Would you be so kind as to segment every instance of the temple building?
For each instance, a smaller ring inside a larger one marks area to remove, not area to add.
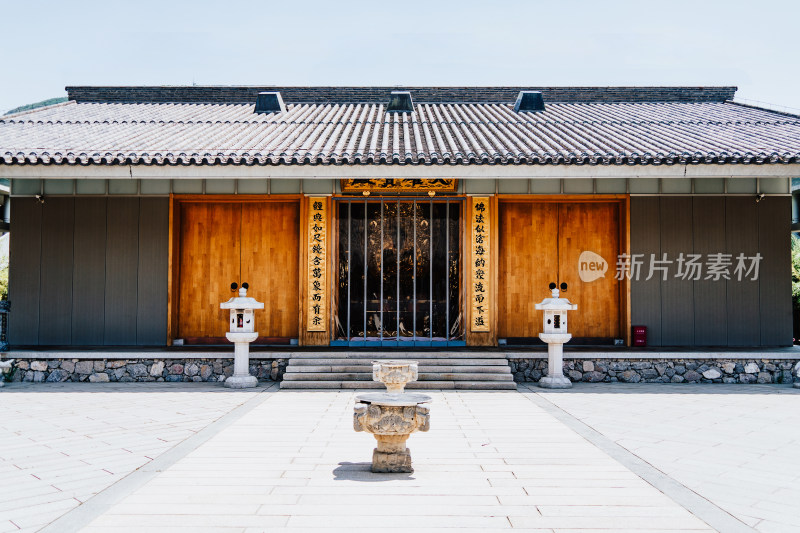
[[[395,348],[523,347],[537,345],[543,317],[534,307],[555,282],[578,309],[570,314],[571,345],[609,346],[634,345],[633,327],[644,326],[649,347],[773,347],[793,344],[790,275],[791,178],[800,176],[800,117],[732,102],[736,87],[69,87],[66,103],[0,117],[0,177],[11,180],[11,241],[9,342],[14,349],[160,347],[223,344],[228,321],[219,304],[233,296],[232,285],[249,284],[249,295],[266,305],[256,313],[259,337],[254,345]]]

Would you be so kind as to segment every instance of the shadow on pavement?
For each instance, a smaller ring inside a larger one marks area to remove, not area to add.
[[[368,482],[379,482],[401,480],[415,480],[411,473],[375,473],[371,472],[371,462],[360,462],[356,463],[348,462],[341,462],[338,467],[333,470],[334,480],[346,480]]]

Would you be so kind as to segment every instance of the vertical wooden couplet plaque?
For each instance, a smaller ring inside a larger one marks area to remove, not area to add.
[[[491,282],[490,270],[491,266],[490,261],[490,203],[488,197],[472,197],[472,205],[470,225],[471,270],[470,283],[471,319],[471,332],[490,332],[490,298],[489,289]]]
[[[308,235],[307,262],[308,266],[307,313],[307,331],[323,332],[327,330],[327,279],[326,275],[327,255],[326,245],[327,241],[327,199],[323,197],[309,197],[308,202]]]

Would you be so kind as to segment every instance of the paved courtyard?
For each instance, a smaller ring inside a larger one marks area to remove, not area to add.
[[[570,391],[553,392],[521,385],[518,392],[432,392],[431,432],[414,434],[409,441],[416,471],[412,474],[372,474],[368,468],[375,439],[352,430],[353,391],[279,392],[275,386],[235,392],[211,384],[61,384],[13,384],[0,391],[0,531],[91,532],[218,531],[222,532],[387,530],[392,531],[502,530],[543,531],[725,531],[800,532],[800,470],[796,467],[800,438],[800,391],[783,385],[657,385],[579,384]]]

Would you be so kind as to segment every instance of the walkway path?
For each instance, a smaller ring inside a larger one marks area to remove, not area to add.
[[[519,392],[434,392],[431,432],[414,434],[409,441],[416,472],[408,475],[369,473],[373,437],[352,431],[353,391],[233,391],[202,384],[13,385],[0,391],[0,405],[16,413],[0,427],[0,470],[4,478],[0,501],[0,531],[90,532],[221,531],[225,532],[394,530],[413,531],[497,530],[550,531],[792,531],[797,508],[768,504],[788,501],[799,482],[787,451],[800,445],[799,391],[780,386],[580,385],[567,392],[547,392],[522,386]],[[748,469],[745,482],[730,482],[740,468]],[[765,475],[783,466],[783,476]],[[710,490],[722,482],[727,492]],[[75,499],[49,497],[60,492]]]
[[[788,533],[800,531],[800,390],[769,385],[722,385],[716,386],[694,385],[646,388],[623,386],[604,387],[600,384],[586,384],[575,390],[577,394],[536,391],[547,400],[643,459],[667,475],[711,501],[759,531]]]
[[[0,532],[37,531],[50,522],[73,509],[214,421],[258,393],[234,393],[220,387],[203,384],[173,387],[161,383],[97,384],[80,383],[36,384],[13,383],[0,390]]]

